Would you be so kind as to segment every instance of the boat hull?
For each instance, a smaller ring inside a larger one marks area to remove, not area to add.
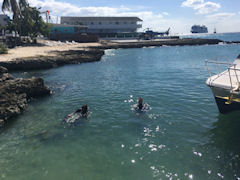
[[[210,87],[212,91],[215,98],[215,100],[219,110],[219,112],[225,114],[234,111],[240,110],[240,102],[236,101],[232,101],[231,103],[228,103],[229,101],[230,100],[226,98],[231,96],[231,95],[229,90],[215,87]],[[240,99],[240,96],[238,95],[234,95],[234,98]]]

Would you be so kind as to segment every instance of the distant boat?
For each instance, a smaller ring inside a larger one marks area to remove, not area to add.
[[[216,34],[216,28],[214,28],[214,34]]]
[[[204,25],[200,26],[202,25],[193,25],[191,28],[191,32],[194,33],[208,33],[208,30],[206,26]]]
[[[206,65],[208,70],[211,76],[207,79],[206,83],[211,89],[215,98],[218,108],[221,113],[226,113],[237,110],[240,110],[240,54],[233,63],[228,62],[212,61],[206,61]],[[209,64],[214,64],[218,67],[221,65],[226,66],[227,64],[228,68],[226,70],[217,74],[213,75],[209,68]]]

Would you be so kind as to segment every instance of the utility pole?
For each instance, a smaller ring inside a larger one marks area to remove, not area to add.
[[[46,23],[48,23],[48,15],[46,10]]]
[[[43,12],[41,12],[41,14],[45,14],[46,19],[46,23],[49,23],[50,17],[50,12],[51,11],[47,10]]]

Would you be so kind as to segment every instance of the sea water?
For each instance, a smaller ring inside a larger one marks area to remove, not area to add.
[[[64,180],[68,179],[75,180],[106,180],[110,179],[119,180],[148,179],[177,180],[194,179],[198,180],[227,179],[240,179],[240,113],[236,112],[225,115],[219,113],[210,89],[204,84],[209,75],[205,65],[205,59],[213,59],[224,56],[232,60],[240,53],[240,45],[236,44],[230,45],[221,45],[186,46],[107,50],[101,61],[76,65],[69,65],[47,70],[13,73],[17,77],[29,77],[34,76],[44,78],[46,85],[52,89],[53,95],[30,101],[26,111],[18,117],[13,119],[5,127],[0,129],[0,179],[15,180]],[[82,104],[88,104],[91,114],[89,118],[76,126],[67,126],[60,124],[66,115],[80,108]],[[152,107],[148,112],[140,113],[131,110],[132,105],[136,103],[139,96]]]
[[[234,33],[217,33],[213,34],[209,33],[201,33],[193,34],[185,35],[181,35],[180,38],[196,38],[213,39],[218,39],[224,41],[240,41],[240,33],[236,32],[232,32]]]

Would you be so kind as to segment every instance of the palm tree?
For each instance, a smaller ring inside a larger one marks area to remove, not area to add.
[[[20,15],[20,11],[18,3],[16,0],[3,0],[2,7],[2,9],[3,13],[6,9],[7,10],[13,13],[13,21],[14,21],[16,22]]]
[[[19,0],[19,5],[17,1],[18,0],[3,0],[2,7],[2,11],[4,12],[5,10],[9,11],[13,13],[13,20],[15,31],[15,37],[16,35],[16,31],[19,20],[21,16],[20,6],[22,8],[26,7],[27,3],[27,1],[25,0]],[[15,46],[16,44],[16,37],[15,39]]]

